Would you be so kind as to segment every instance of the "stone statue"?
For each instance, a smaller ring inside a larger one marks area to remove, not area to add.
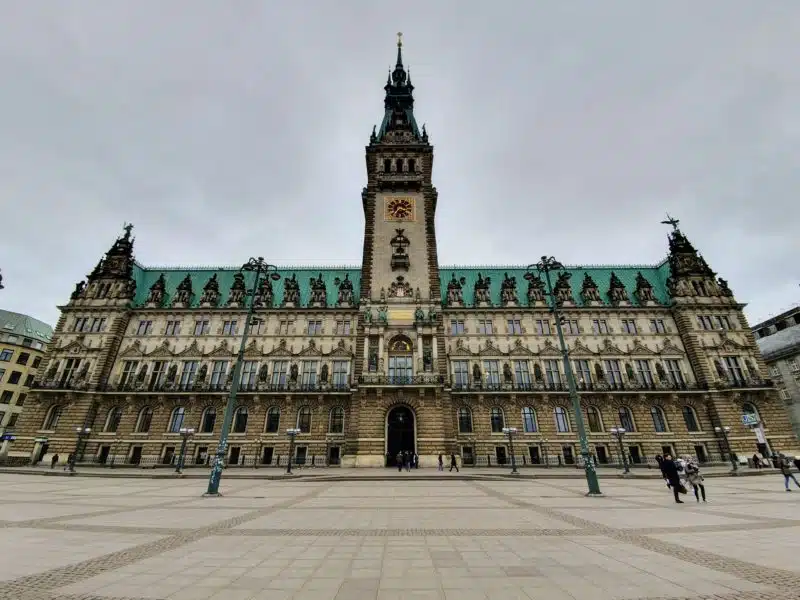
[[[296,363],[293,363],[290,368],[290,381],[294,383],[296,383],[298,379],[299,375],[299,371],[298,367]]]
[[[388,309],[385,305],[378,308],[378,318],[379,324],[384,325],[388,325]]]
[[[335,278],[334,282],[338,287],[337,305],[341,305],[348,306],[353,304],[354,298],[354,290],[352,282],[349,278],[349,273],[345,275],[344,279]]]
[[[718,278],[718,283],[720,290],[722,296],[733,297],[733,293],[729,287],[728,281],[722,278]]]
[[[491,278],[489,277],[483,278],[479,271],[477,280],[474,285],[474,298],[476,304],[491,303],[490,288]]]
[[[243,273],[239,272],[234,274],[234,280],[229,293],[228,304],[242,304],[246,295],[246,287]]]
[[[658,379],[662,383],[667,381],[667,375],[665,370],[661,362],[656,362],[655,366]]]
[[[482,375],[480,367],[478,364],[474,364],[473,367],[472,374],[474,382],[479,383],[482,381]]]
[[[75,289],[71,295],[71,299],[74,300],[78,299],[82,297],[85,291],[86,285],[86,281],[80,281],[75,285]]]
[[[291,304],[298,305],[300,301],[300,289],[299,284],[296,280],[296,274],[293,273],[291,278],[284,279],[284,285],[283,304]]]
[[[58,371],[59,365],[59,361],[54,361],[49,367],[47,371],[45,376],[47,380],[51,380],[55,379]]]
[[[436,325],[438,316],[435,310],[434,309],[430,309],[428,315],[428,322],[432,325]]]
[[[268,367],[267,363],[263,363],[260,367],[258,374],[258,381],[261,383],[266,383],[268,379],[269,373]]]
[[[167,372],[166,381],[169,385],[174,384],[177,378],[177,364],[171,364]]]
[[[594,367],[595,373],[595,379],[599,382],[605,381],[605,374],[602,367],[600,363],[595,363]]]
[[[447,286],[447,305],[462,304],[463,302],[463,292],[462,287],[465,282],[465,278],[456,279],[455,273],[453,273],[450,281]]]
[[[311,294],[310,301],[310,305],[318,304],[322,306],[327,306],[327,289],[321,273],[320,273],[318,278],[311,277],[310,280]]]
[[[516,277],[509,277],[508,273],[504,273],[504,278],[501,284],[501,302],[503,305],[514,304],[518,303],[517,288]]]
[[[414,319],[416,323],[420,323],[424,321],[425,317],[424,312],[421,307],[418,306],[415,311],[414,315]]]
[[[635,382],[636,378],[634,370],[631,364],[629,363],[625,363],[625,369],[627,377],[630,382]]]
[[[505,383],[509,384],[513,383],[513,373],[511,368],[508,363],[504,363],[503,368],[503,375]]]
[[[216,306],[219,300],[220,293],[219,292],[219,284],[217,278],[217,274],[215,273],[204,286],[200,301],[201,305],[207,305]]]
[[[385,288],[381,288],[380,293],[380,301],[381,303],[385,303],[386,301],[386,292]]]
[[[178,284],[175,295],[173,299],[173,305],[178,304],[190,305],[193,294],[191,275],[187,274],[185,278]]]
[[[162,272],[156,281],[150,288],[146,303],[150,304],[154,304],[157,306],[161,306],[164,302],[166,287],[166,281],[163,273]]]
[[[395,281],[391,283],[389,290],[389,297],[410,297],[412,294],[412,286],[405,279],[402,275],[396,277]]]
[[[328,382],[329,374],[329,368],[327,363],[323,364],[320,375],[320,379],[322,383],[326,383]]]
[[[366,325],[370,325],[373,321],[373,315],[372,310],[368,303],[365,303],[362,307],[362,312],[363,320]]]
[[[208,371],[208,365],[204,363],[200,367],[197,377],[196,382],[199,384],[203,384],[206,379]]]
[[[722,363],[719,359],[714,359],[715,368],[720,379],[727,379],[727,374],[724,367]]]
[[[273,303],[274,293],[272,282],[272,280],[269,273],[260,279],[257,293],[254,299],[254,305],[257,307],[271,307]]]
[[[569,281],[571,277],[570,272],[562,272],[558,277],[554,289],[556,300],[563,302],[569,302],[573,301],[571,285]]]
[[[641,272],[637,272],[636,281],[636,288],[634,295],[640,303],[643,303],[651,301],[655,301],[655,299],[652,286],[647,279],[643,276]]]
[[[626,302],[629,300],[626,288],[616,274],[612,270],[610,281],[608,294],[612,302],[613,303]]]
[[[544,381],[543,380],[543,376],[541,367],[538,363],[534,363],[534,377],[535,381],[540,382]]]
[[[82,366],[76,377],[76,382],[80,383],[85,382],[88,376],[89,366],[89,362],[83,362]]]
[[[146,380],[148,369],[147,364],[143,364],[139,370],[137,375],[136,382],[138,384],[143,384]]]
[[[526,276],[528,279],[527,298],[530,305],[536,302],[543,302],[545,298],[545,285],[540,276],[536,275],[530,274],[530,278]]]
[[[582,298],[585,302],[595,301],[599,302],[601,300],[597,285],[591,276],[586,272],[582,284],[582,288],[580,293]]]

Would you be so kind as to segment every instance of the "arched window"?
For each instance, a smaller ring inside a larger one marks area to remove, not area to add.
[[[232,429],[232,433],[244,433],[246,432],[248,417],[248,409],[242,406],[237,408],[234,414],[233,418]]]
[[[621,406],[618,411],[619,419],[621,427],[623,428],[628,432],[635,432],[635,425],[633,417],[632,412],[629,408],[625,406]]]
[[[145,407],[140,410],[137,420],[135,430],[136,433],[148,433],[151,425],[153,413],[153,409],[150,407]]]
[[[526,433],[533,433],[537,432],[536,414],[533,408],[529,407],[525,407],[522,409],[522,413],[523,431]]]
[[[466,407],[460,407],[458,411],[458,421],[459,433],[472,433],[473,431],[472,414],[470,409]]]
[[[502,433],[503,428],[505,427],[503,410],[499,407],[493,407],[491,410],[491,427],[492,433]]]
[[[167,431],[170,433],[179,433],[181,428],[182,428],[185,416],[185,407],[179,406],[174,408],[171,414],[168,429]]]
[[[554,413],[556,428],[557,432],[561,433],[565,433],[570,431],[570,425],[567,413],[565,409],[560,406],[554,407]]]
[[[119,407],[113,407],[108,411],[103,430],[103,432],[110,433],[116,433],[118,429],[121,420],[122,414],[122,409]]]
[[[312,415],[310,407],[306,407],[299,408],[297,415],[297,423],[296,427],[300,430],[301,433],[310,433],[311,429],[311,417]]]
[[[742,410],[744,414],[748,415],[752,415],[758,421],[756,422],[761,422],[760,416],[756,406],[750,402],[745,402],[742,406]]]
[[[268,409],[266,418],[265,427],[265,433],[276,433],[279,431],[280,419],[280,408],[276,406],[273,406]]]
[[[599,433],[604,431],[603,426],[602,417],[600,409],[595,406],[587,406],[587,419],[590,432],[595,433]]]
[[[413,359],[412,350],[413,346],[409,338],[402,335],[398,335],[392,339],[389,345],[389,369],[388,373],[390,382],[403,383],[411,383],[413,372]]]
[[[50,431],[55,430],[57,426],[63,411],[63,407],[60,405],[53,405],[48,411],[44,420],[43,424],[42,429]]]
[[[213,407],[207,407],[204,411],[201,419],[201,423],[199,433],[213,433],[215,425],[216,419],[216,409]]]
[[[696,432],[700,431],[699,422],[695,411],[693,407],[687,405],[683,407],[682,412],[685,423],[688,431],[691,432]]]
[[[660,433],[664,433],[668,431],[668,427],[666,419],[664,412],[662,408],[654,405],[655,406],[651,406],[650,411],[654,426],[656,432]]]
[[[344,411],[342,407],[335,407],[330,411],[329,424],[329,433],[334,434],[342,434],[344,431]]]

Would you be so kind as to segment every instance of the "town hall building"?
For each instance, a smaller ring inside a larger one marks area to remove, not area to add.
[[[570,267],[552,272],[552,295],[545,275],[518,265],[476,268],[439,265],[436,230],[437,191],[433,184],[433,147],[415,117],[412,85],[398,46],[396,65],[385,86],[385,112],[366,145],[367,182],[361,193],[364,215],[363,260],[360,267],[277,268],[278,279],[264,278],[254,297],[247,296],[255,274],[235,268],[149,268],[136,262],[130,225],[64,303],[49,349],[16,427],[11,456],[22,462],[77,453],[77,463],[174,464],[187,429],[186,465],[205,465],[216,449],[249,302],[256,302],[227,448],[227,464],[263,467],[285,463],[290,447],[287,429],[299,429],[291,453],[300,464],[378,467],[391,463],[399,451],[416,452],[423,467],[435,465],[439,454],[456,454],[464,465],[506,464],[512,451],[504,428],[517,428],[513,444],[517,465],[571,465],[579,461],[580,447],[551,304],[558,303],[590,447],[598,465],[621,462],[619,441],[610,430],[621,429],[625,458],[638,465],[668,452],[713,462],[795,448],[786,410],[769,379],[740,303],[671,218],[666,258],[658,264]],[[558,249],[541,248],[538,253],[558,254]]]

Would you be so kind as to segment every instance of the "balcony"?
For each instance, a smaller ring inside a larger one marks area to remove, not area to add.
[[[734,377],[730,377],[718,380],[715,384],[716,387],[724,389],[770,389],[775,387],[774,381],[770,379]]]
[[[409,376],[390,376],[379,374],[365,374],[358,377],[358,385],[369,386],[421,386],[444,385],[444,377],[436,374],[421,374]]]
[[[35,381],[30,388],[32,390],[73,391],[90,390],[88,378],[79,380],[75,377],[61,378],[46,379],[42,381]]]
[[[168,382],[144,383],[125,381],[116,381],[104,385],[101,391],[112,392],[139,393],[196,393],[221,394],[230,393],[231,383],[214,384],[207,382],[194,382],[190,383]],[[238,394],[257,393],[302,393],[309,392],[332,393],[350,393],[350,383],[341,384],[314,382],[316,383],[307,383],[286,381],[282,383],[261,382],[241,384],[238,389]]]
[[[467,383],[453,383],[451,392],[458,393],[493,392],[508,392],[512,393],[527,392],[545,393],[549,392],[562,393],[567,393],[569,390],[566,382],[545,382],[541,381],[528,383],[506,382],[490,382],[471,380]],[[619,383],[597,382],[576,384],[577,392],[593,392],[597,393],[610,392],[637,392],[650,391],[655,392],[696,391],[705,390],[709,388],[700,384],[688,384],[683,382],[641,383],[635,382]]]

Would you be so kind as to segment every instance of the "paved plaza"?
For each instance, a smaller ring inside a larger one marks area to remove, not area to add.
[[[655,599],[776,600],[800,597],[800,490],[786,494],[781,475],[707,478],[708,504],[697,504],[691,495],[677,506],[661,480],[602,480],[604,498],[585,498],[582,479],[492,480],[404,480],[404,473],[386,481],[272,481],[229,477],[223,480],[224,497],[202,498],[206,483],[198,479],[170,480],[86,477],[53,477],[4,473],[0,475],[0,579],[1,600],[146,600],[362,600],[437,599],[558,600]]]

